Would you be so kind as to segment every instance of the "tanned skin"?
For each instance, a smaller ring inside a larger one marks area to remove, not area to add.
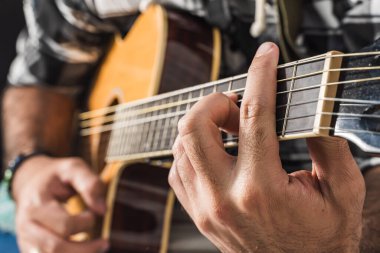
[[[80,243],[71,241],[69,236],[90,230],[94,224],[96,215],[103,215],[106,209],[105,200],[105,187],[97,176],[93,174],[87,164],[79,158],[71,157],[71,141],[74,135],[74,114],[76,106],[73,99],[47,88],[35,87],[26,87],[24,88],[8,88],[4,94],[3,105],[3,124],[5,148],[5,162],[10,161],[20,154],[27,154],[36,150],[44,150],[53,156],[39,155],[25,161],[16,172],[12,186],[12,193],[17,205],[16,221],[17,239],[21,252],[30,252],[34,249],[41,253],[60,252],[71,252],[92,253],[105,252],[108,247],[108,242],[100,239]],[[69,215],[62,204],[74,194],[79,194],[87,204],[88,210],[74,216]]]
[[[21,88],[8,88],[5,93],[3,102],[4,132],[4,140],[6,144],[5,162],[11,160],[21,153],[27,154],[36,150],[47,150],[55,156],[66,156],[71,152],[70,147],[71,143],[66,140],[72,140],[73,134],[73,117],[75,109],[75,105],[74,100],[67,96],[55,92],[48,88],[30,87],[25,87]]]
[[[364,176],[366,185],[366,197],[364,205],[363,216],[363,228],[361,244],[361,252],[372,253],[380,252],[380,203],[379,199],[380,193],[380,167],[376,167],[378,168],[373,168],[366,172]]]
[[[18,242],[22,252],[27,252],[36,247],[42,252],[101,252],[107,249],[107,242],[100,240],[81,243],[73,243],[68,239],[70,235],[90,229],[94,222],[95,215],[104,213],[104,189],[98,178],[91,173],[87,165],[81,160],[77,158],[53,158],[41,155],[28,160],[19,168],[13,183],[13,192],[17,205],[17,228]],[[5,163],[22,153],[29,153],[35,150],[44,150],[57,157],[69,156],[71,152],[71,141],[75,133],[73,129],[76,105],[73,99],[47,88],[34,87],[24,88],[8,88],[4,94],[3,105],[3,122],[5,149],[6,154]],[[363,228],[361,244],[361,252],[378,252],[380,248],[379,240],[380,234],[380,203],[378,199],[380,191],[380,168],[376,168],[366,172],[365,177],[367,194],[364,206],[363,219]],[[81,194],[89,206],[89,210],[75,217],[68,216],[61,207],[61,203],[73,194],[72,187]]]
[[[327,252],[359,252],[362,232],[363,207],[365,198],[365,186],[364,179],[351,153],[347,142],[339,138],[312,138],[307,140],[308,148],[313,165],[312,172],[303,170],[288,174],[283,170],[279,154],[279,145],[275,127],[275,111],[276,75],[279,53],[278,47],[272,43],[266,43],[259,48],[248,72],[246,88],[240,108],[236,106],[237,97],[232,95],[214,94],[207,96],[196,104],[191,109],[178,123],[179,134],[173,146],[174,161],[169,176],[169,182],[181,203],[201,232],[223,252],[227,253],[240,252],[308,252],[312,253]],[[239,154],[235,157],[225,152],[219,129],[239,135]],[[379,203],[378,199],[372,201]]]

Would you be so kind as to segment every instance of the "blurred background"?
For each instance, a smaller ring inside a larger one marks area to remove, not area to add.
[[[24,20],[22,8],[22,0],[1,0],[0,3],[0,89],[2,93],[6,83],[6,78],[9,66],[15,55],[16,41],[18,35],[24,26]],[[0,183],[0,252],[7,253],[14,253],[18,252],[16,242],[14,235],[14,214],[15,210],[14,205],[8,195],[7,189],[3,183]],[[0,153],[2,158],[2,148],[0,148]]]

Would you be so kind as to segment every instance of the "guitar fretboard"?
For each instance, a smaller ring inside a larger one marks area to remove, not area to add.
[[[147,157],[170,155],[172,146],[178,133],[177,124],[181,117],[198,101],[203,97],[215,92],[226,93],[235,93],[242,96],[245,88],[247,75],[242,75],[185,89],[130,103],[116,106],[114,112],[101,119],[101,126],[98,132],[111,131],[111,136],[107,153],[107,161],[139,159]],[[316,134],[316,125],[320,124],[321,118],[317,111],[321,109],[321,92],[329,86],[331,73],[329,71],[332,59],[339,59],[325,55],[284,65],[278,67],[277,113],[276,130],[280,139],[286,139],[304,135]],[[226,146],[235,146],[238,142],[238,137],[229,135],[225,135],[223,140]],[[89,134],[95,133],[98,129],[91,126],[95,119],[87,123]],[[82,134],[86,134],[87,129],[83,129]]]

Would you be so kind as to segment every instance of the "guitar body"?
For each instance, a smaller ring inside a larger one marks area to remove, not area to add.
[[[157,5],[152,5],[148,10],[139,16],[134,25],[125,38],[116,37],[112,46],[101,67],[89,98],[88,109],[92,111],[178,89],[216,79],[219,71],[221,45],[219,32],[211,28],[200,19],[181,12],[163,8]],[[82,139],[84,154],[85,158],[106,183],[110,185],[108,192],[108,212],[103,223],[102,236],[109,239],[111,244],[111,252],[167,252],[172,207],[174,203],[174,195],[171,191],[167,182],[168,168],[155,166],[141,161],[115,162],[106,163],[106,152],[109,145],[110,134],[107,132],[91,135]],[[81,209],[80,205],[73,204],[70,209]],[[98,122],[103,120],[102,116],[91,119]]]

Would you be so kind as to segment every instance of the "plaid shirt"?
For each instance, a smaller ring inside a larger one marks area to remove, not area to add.
[[[212,15],[209,7],[213,0],[40,0],[24,0],[24,6],[27,25],[27,30],[21,34],[17,47],[18,54],[11,67],[8,78],[10,85],[44,85],[53,86],[65,92],[77,92],[86,88],[107,47],[116,32],[125,32],[131,24],[136,13],[152,1],[177,7],[207,19]],[[303,21],[295,42],[298,55],[307,56],[323,53],[330,50],[337,50],[345,52],[353,52],[373,42],[380,34],[380,0],[310,0],[304,1],[303,12]],[[284,166],[305,168],[309,161],[304,141],[282,143],[282,157],[284,162]],[[254,21],[255,5],[255,0],[215,0],[227,3],[233,20],[250,25]],[[249,38],[255,43],[245,43],[250,45],[252,52],[256,49],[254,46],[265,40],[279,41],[277,30],[278,14],[275,7],[276,0],[267,0],[266,7],[266,18],[267,28],[261,36],[255,39]],[[358,159],[363,168],[379,164],[379,160]],[[235,74],[242,69],[234,69],[227,74]],[[242,32],[248,34],[249,25],[245,25],[246,29]],[[252,56],[248,54],[247,59]]]

